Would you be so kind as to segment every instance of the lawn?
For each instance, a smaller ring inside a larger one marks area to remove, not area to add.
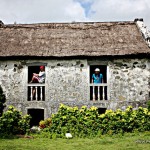
[[[36,138],[30,139],[26,138],[6,139],[0,139],[0,150],[149,150],[150,148],[150,132],[145,132],[143,133],[130,133],[126,134],[123,136],[119,135],[111,136],[103,136],[95,138],[83,138],[63,139],[56,139],[40,138]]]

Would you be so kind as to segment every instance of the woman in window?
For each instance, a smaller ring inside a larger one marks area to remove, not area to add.
[[[40,66],[40,70],[39,74],[35,73],[33,73],[32,80],[31,79],[30,83],[44,83],[45,81],[45,67],[44,66]]]

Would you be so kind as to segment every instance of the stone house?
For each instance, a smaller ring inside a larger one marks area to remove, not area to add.
[[[107,109],[124,109],[129,105],[133,105],[133,107],[144,106],[146,102],[150,97],[150,41],[149,34],[144,25],[142,19],[135,19],[135,21],[121,22],[101,22],[57,23],[24,24],[15,24],[5,25],[1,20],[0,25],[0,84],[5,92],[7,99],[6,105],[13,105],[25,114],[28,113],[33,116],[35,125],[40,120],[48,117],[57,111],[60,103],[72,106],[80,106],[85,105],[89,107],[94,106],[98,107],[99,113],[103,112]],[[33,73],[38,73],[40,65],[45,66],[46,79],[44,83],[29,83]],[[103,75],[104,83],[98,84],[91,84],[91,77],[95,68],[100,68],[101,72]],[[95,86],[98,86],[98,99],[94,100]],[[35,97],[33,97],[32,90],[35,89]]]

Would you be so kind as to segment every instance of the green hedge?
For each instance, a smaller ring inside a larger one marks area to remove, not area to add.
[[[28,115],[23,116],[21,112],[17,110],[12,106],[9,106],[8,110],[2,114],[2,116],[0,118],[0,134],[6,135],[17,134],[25,134],[27,129],[31,128],[30,127],[29,122],[30,124],[30,118],[32,118]]]
[[[40,122],[40,128],[44,131],[48,132],[52,134],[60,135],[60,137],[64,137],[65,133],[70,132],[73,136],[78,137],[83,137],[96,136],[100,134],[112,134],[128,132],[139,131],[150,131],[150,113],[147,108],[144,108],[140,107],[136,110],[133,110],[131,105],[124,112],[119,109],[115,111],[110,110],[106,110],[106,113],[104,114],[99,115],[96,107],[92,107],[88,109],[85,105],[80,109],[77,108],[79,107],[71,107],[61,104],[57,114],[53,114],[52,117]]]

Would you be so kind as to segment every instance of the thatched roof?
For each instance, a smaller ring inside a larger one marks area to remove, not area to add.
[[[78,23],[57,23],[35,24],[20,24],[6,25],[2,23],[0,25],[0,57],[11,56],[55,56],[59,57],[68,56],[113,56],[120,55],[143,54],[150,54],[150,49],[144,40],[144,39],[135,22],[90,22]]]

